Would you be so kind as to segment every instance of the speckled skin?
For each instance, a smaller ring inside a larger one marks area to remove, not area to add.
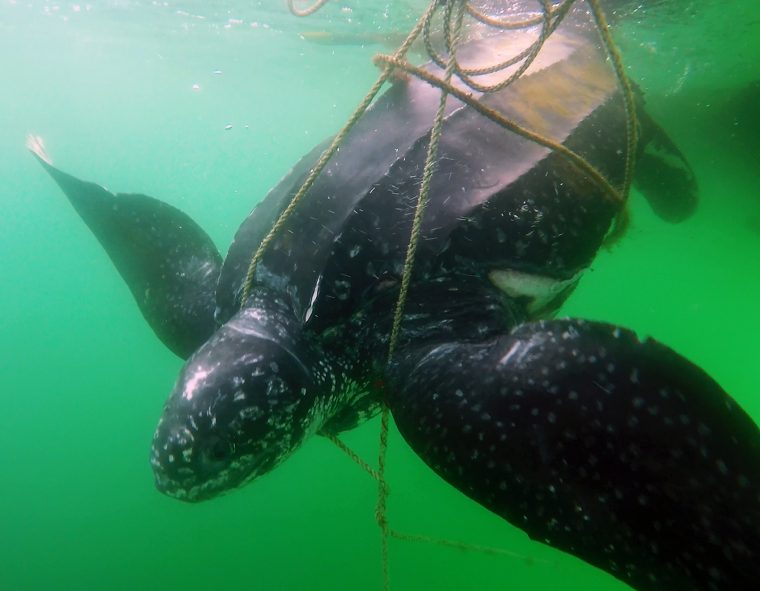
[[[754,557],[760,555],[760,433],[749,417],[701,370],[662,345],[614,326],[577,320],[550,320],[601,246],[619,207],[562,157],[504,131],[456,101],[449,100],[438,161],[396,356],[387,364],[388,337],[438,92],[415,80],[393,85],[363,117],[260,261],[249,301],[240,302],[244,274],[254,251],[325,145],[306,156],[244,221],[223,263],[203,231],[178,211],[143,196],[118,196],[45,165],[114,260],[154,330],[171,349],[187,359],[156,430],[151,460],[159,490],[187,502],[208,499],[269,472],[313,434],[343,432],[373,415],[385,399],[403,436],[431,468],[464,493],[540,541],[572,553],[642,591],[753,590],[760,575]],[[578,151],[617,185],[623,175],[624,121],[620,93],[600,51],[576,22],[576,29],[552,36],[536,64],[511,87],[481,99],[508,116]],[[696,186],[687,162],[642,110],[639,182],[656,211],[671,221],[686,218],[696,205]],[[466,45],[463,60],[491,64],[509,47],[497,36]],[[146,215],[128,199],[153,206]]]

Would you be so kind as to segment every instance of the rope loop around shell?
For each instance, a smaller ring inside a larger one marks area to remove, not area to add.
[[[373,62],[382,66],[381,75],[314,166],[300,188],[252,255],[242,287],[240,306],[244,306],[250,294],[256,268],[269,244],[281,230],[297,205],[308,191],[351,129],[373,101],[385,83],[399,70],[440,88],[443,92],[454,95],[506,129],[542,145],[569,159],[594,181],[606,196],[621,206],[607,239],[607,244],[613,243],[626,230],[628,219],[626,201],[630,190],[635,153],[637,125],[633,93],[598,0],[584,0],[589,6],[604,46],[611,61],[624,98],[627,142],[624,181],[619,189],[612,186],[586,159],[559,143],[523,128],[492,109],[483,106],[481,101],[458,89],[449,82],[409,63],[405,58],[412,45],[421,33],[426,51],[431,60],[444,70],[449,60],[436,48],[432,38],[433,20],[443,7],[444,51],[453,57],[453,76],[459,79],[467,88],[477,92],[490,93],[504,89],[522,76],[538,55],[545,42],[561,23],[577,0],[536,0],[538,15],[527,18],[503,18],[488,15],[474,6],[472,0],[431,0],[425,12],[393,55],[376,55]],[[511,31],[526,31],[540,26],[536,39],[509,59],[485,67],[469,68],[460,65],[455,51],[451,52],[451,18],[455,11],[449,10],[452,5],[461,6],[466,14],[475,22],[496,29]],[[301,17],[313,14],[325,6],[329,0],[316,0],[305,8],[297,8],[297,0],[287,0],[288,9],[294,14]],[[517,65],[516,69],[495,83],[483,84],[477,81],[477,77],[506,71]],[[395,348],[395,339],[390,339],[389,352]]]
[[[382,68],[378,79],[321,156],[252,256],[243,285],[241,307],[245,305],[254,281],[256,268],[268,245],[281,230],[299,202],[303,199],[344,139],[394,73],[402,72],[440,89],[441,99],[433,122],[420,192],[418,196],[388,346],[389,364],[397,345],[423,216],[434,171],[446,100],[451,95],[505,129],[551,150],[567,159],[596,184],[607,198],[619,205],[619,212],[608,235],[608,244],[624,233],[628,218],[626,203],[630,190],[637,139],[637,124],[633,91],[598,0],[586,0],[621,90],[626,118],[626,147],[624,180],[621,188],[616,188],[584,158],[559,142],[536,133],[510,120],[452,82],[456,77],[468,90],[485,94],[500,91],[519,79],[535,60],[546,41],[561,23],[577,0],[537,0],[538,14],[529,18],[511,19],[487,15],[473,6],[471,0],[430,0],[428,7],[393,55],[376,55],[373,61]],[[384,589],[389,590],[388,538],[439,544],[450,547],[526,559],[508,551],[414,535],[403,534],[391,529],[387,517],[387,501],[389,490],[385,477],[390,415],[387,405],[382,404],[378,467],[375,471],[335,437],[332,441],[377,481],[378,493],[375,515],[381,534],[381,549]],[[537,38],[510,58],[485,67],[471,68],[462,66],[456,56],[465,15],[481,25],[505,31],[527,31],[538,27]],[[405,57],[412,45],[421,35],[428,57],[443,71],[443,78],[408,62]],[[296,8],[296,0],[287,0],[288,9],[297,16],[308,16],[325,6],[329,0],[317,0],[306,8]],[[436,48],[433,33],[433,21],[442,8],[443,51]],[[476,77],[506,73],[502,79],[489,84],[478,82]]]

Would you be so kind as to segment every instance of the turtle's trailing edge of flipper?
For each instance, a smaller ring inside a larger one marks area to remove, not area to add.
[[[509,334],[480,341],[438,343],[416,352],[413,347],[398,353],[388,401],[400,432],[420,457],[450,484],[541,542],[578,556],[642,591],[749,591],[757,588],[760,543],[760,432],[749,416],[701,369],[655,340],[639,340],[633,332],[608,324],[569,319],[522,324]]]
[[[101,244],[128,286],[144,317],[160,340],[179,357],[186,358],[210,337],[214,329],[214,295],[221,265],[221,258],[213,242],[198,224],[180,210],[148,196],[137,194],[114,194],[97,184],[80,180],[55,168],[44,149],[41,137],[29,136],[27,146],[65,194],[74,208]]]

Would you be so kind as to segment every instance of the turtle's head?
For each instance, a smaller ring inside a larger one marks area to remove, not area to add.
[[[318,425],[311,370],[298,355],[288,322],[257,308],[245,308],[222,327],[187,361],[167,402],[154,436],[151,458],[157,488],[165,494],[186,501],[205,500],[245,483],[271,470],[295,450]]]

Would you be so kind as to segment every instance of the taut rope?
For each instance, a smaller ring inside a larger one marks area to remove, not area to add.
[[[482,103],[471,94],[451,84],[452,77],[456,76],[470,89],[483,93],[497,92],[508,86],[522,75],[535,59],[546,40],[567,15],[575,0],[536,0],[541,9],[541,15],[521,20],[504,20],[486,15],[472,6],[469,0],[431,0],[429,6],[393,56],[377,55],[374,62],[383,66],[380,76],[316,163],[305,180],[252,256],[244,282],[241,303],[243,307],[249,296],[257,265],[267,247],[280,230],[355,124],[397,68],[441,90],[441,96],[431,130],[420,191],[417,201],[403,268],[399,293],[395,305],[387,358],[389,364],[397,346],[425,210],[436,163],[447,99],[450,95],[506,129],[557,153],[571,162],[597,184],[607,198],[621,206],[607,240],[614,240],[624,231],[628,219],[625,205],[631,186],[637,141],[637,123],[633,92],[598,0],[587,0],[606,51],[609,57],[622,92],[626,118],[626,149],[624,179],[621,189],[614,188],[607,179],[583,157],[560,143],[529,130]],[[387,518],[387,499],[389,491],[385,476],[389,429],[389,408],[382,403],[381,422],[377,471],[371,467],[333,435],[327,437],[378,482],[376,518],[381,531],[381,547],[384,590],[389,590],[388,538],[430,543],[530,561],[528,557],[504,550],[418,535],[402,534],[390,528]],[[473,19],[490,27],[507,30],[522,30],[540,25],[539,37],[526,48],[509,59],[487,67],[467,68],[460,66],[456,54],[460,39],[465,11]],[[430,59],[445,71],[442,78],[407,62],[405,57],[412,44],[421,34]],[[431,23],[440,7],[444,8],[443,21],[444,43],[447,55],[443,57],[435,48],[431,39]],[[478,83],[474,77],[496,73],[518,64],[516,70],[504,79],[489,85]],[[295,16],[308,16],[323,7],[329,0],[317,0],[309,7],[302,9],[295,8],[295,0],[287,0],[288,7]]]

